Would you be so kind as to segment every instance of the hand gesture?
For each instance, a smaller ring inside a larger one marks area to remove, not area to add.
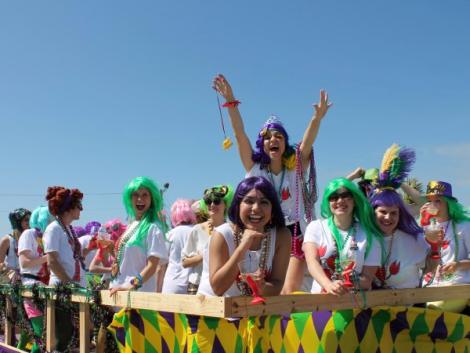
[[[440,269],[440,273],[444,275],[454,273],[458,268],[458,262],[452,261],[441,266]]]
[[[343,281],[339,280],[334,280],[336,281],[332,281],[324,288],[327,293],[332,294],[338,296],[340,296],[347,293],[347,289],[344,286],[344,285]]]
[[[329,102],[328,99],[328,94],[325,90],[321,90],[320,93],[320,102],[316,104],[314,104],[316,118],[321,119],[325,116],[328,110],[332,105],[334,103]]]
[[[224,97],[227,102],[231,102],[235,101],[235,98],[231,87],[229,83],[226,79],[221,73],[214,78],[212,87],[222,96]]]
[[[264,238],[266,235],[266,233],[255,230],[250,229],[245,229],[243,232],[240,247],[246,250],[248,250],[252,244],[254,240]]]

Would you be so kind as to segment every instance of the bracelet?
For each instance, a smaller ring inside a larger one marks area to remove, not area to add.
[[[222,105],[222,107],[226,108],[230,107],[234,108],[232,107],[237,107],[241,102],[237,100],[235,100],[233,101],[227,102]]]
[[[132,279],[130,283],[135,288],[133,289],[137,290],[142,287],[143,282],[143,278],[142,278],[141,274],[138,274],[137,276]]]

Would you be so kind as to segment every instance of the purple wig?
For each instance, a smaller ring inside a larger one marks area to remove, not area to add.
[[[91,221],[87,223],[85,227],[86,233],[86,234],[93,235],[98,232],[99,228],[101,227],[101,223],[97,221]]]
[[[73,226],[73,229],[77,237],[80,237],[86,234],[87,234],[85,228],[84,228],[80,226]]]
[[[269,130],[275,130],[280,132],[284,136],[285,142],[285,151],[283,155],[284,158],[288,158],[293,154],[295,154],[295,149],[289,145],[289,138],[287,132],[278,118],[272,115],[266,122],[261,130],[258,134],[255,151],[253,152],[252,157],[253,162],[260,164],[262,168],[263,168],[270,164],[271,160],[269,156],[264,152],[264,137],[268,129]]]
[[[383,190],[377,190],[371,195],[369,200],[371,205],[374,209],[380,206],[390,207],[397,206],[399,209],[399,220],[397,228],[406,233],[416,236],[422,232],[422,228],[418,225],[416,221],[413,217],[409,212],[404,204],[401,196],[394,190],[388,189]]]
[[[232,203],[228,211],[230,221],[243,229],[245,227],[240,218],[240,204],[242,200],[251,190],[255,189],[263,193],[263,194],[270,202],[272,206],[271,221],[272,226],[278,228],[285,227],[285,221],[283,213],[275,191],[271,183],[263,177],[250,177],[241,181],[237,187]]]

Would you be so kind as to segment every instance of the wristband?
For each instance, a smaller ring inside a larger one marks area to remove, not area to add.
[[[222,107],[226,108],[231,107],[237,107],[241,102],[237,100],[235,100],[233,101],[227,102],[222,105]]]
[[[137,290],[142,287],[143,282],[143,278],[142,278],[141,274],[139,274],[131,280],[131,285],[135,288],[133,289]]]

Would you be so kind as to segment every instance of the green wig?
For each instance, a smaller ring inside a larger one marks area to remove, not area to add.
[[[384,247],[382,234],[375,221],[374,211],[373,210],[365,196],[355,184],[346,178],[339,178],[331,180],[325,189],[321,205],[321,216],[325,218],[333,218],[329,203],[329,198],[333,193],[342,188],[345,188],[352,193],[354,201],[354,216],[365,230],[367,239],[366,253],[366,257],[368,256],[372,243],[372,239],[375,238],[380,244],[382,252],[382,261],[384,258]],[[331,223],[335,229],[331,229],[332,233],[337,233],[338,231],[334,222]]]
[[[127,243],[128,246],[139,246],[145,249],[145,242],[149,229],[152,224],[156,224],[165,235],[167,230],[167,226],[163,218],[163,201],[162,194],[156,183],[148,177],[136,177],[127,184],[123,193],[123,202],[130,220],[135,220],[135,211],[132,204],[132,194],[141,188],[145,188],[150,192],[151,198],[151,204],[149,208],[143,216],[134,235],[129,240]]]
[[[443,196],[447,203],[448,209],[449,218],[453,221],[458,224],[463,222],[470,221],[470,209],[466,208],[461,204],[454,198]]]
[[[224,215],[226,216],[229,208],[232,202],[234,195],[234,190],[232,186],[227,184],[228,185],[219,185],[209,188],[204,191],[204,197],[200,201],[200,209],[206,213],[208,212],[208,208],[206,202],[203,200],[207,197],[212,198],[217,197],[223,200],[225,206]]]

